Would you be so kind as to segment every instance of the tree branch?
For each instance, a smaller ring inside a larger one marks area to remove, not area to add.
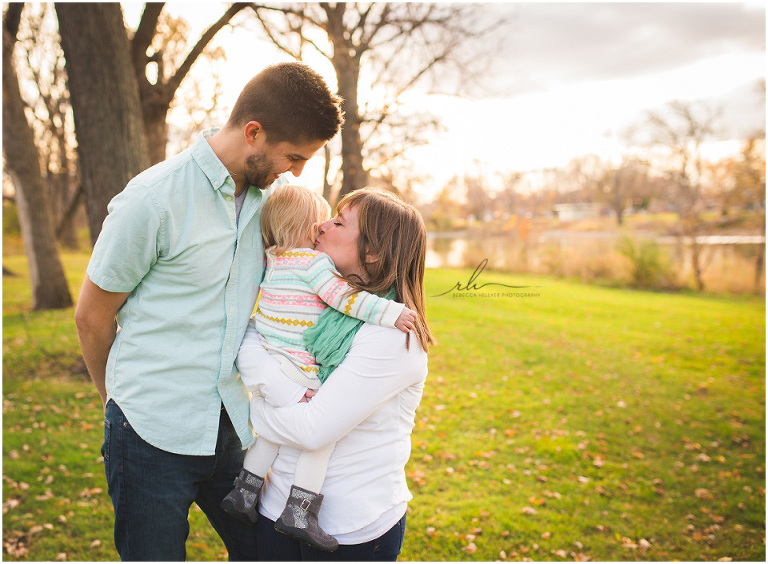
[[[217,33],[239,12],[250,5],[247,3],[234,3],[219,20],[207,29],[190,52],[182,64],[167,83],[168,87],[165,93],[171,99],[196,60]]]
[[[155,35],[160,14],[164,6],[164,3],[156,2],[147,2],[139,25],[131,41],[132,58],[137,77],[141,80],[146,81],[145,68],[147,61],[147,51]]]
[[[368,10],[361,16],[359,26],[361,30],[360,46],[361,50],[365,51],[369,49],[374,38],[380,31],[390,23],[388,17],[391,12],[391,8],[390,4],[384,4],[384,7],[376,23],[367,34],[365,30],[365,25],[367,20],[374,5],[373,2]]]
[[[324,29],[324,26],[322,22],[307,15],[306,11],[288,7],[278,7],[261,4],[250,3],[250,7],[256,12],[262,9],[272,11],[277,11],[287,15],[290,14],[300,16],[319,28]]]
[[[299,52],[295,52],[288,46],[280,42],[263,18],[259,10],[268,10],[281,12],[286,15],[287,21],[290,15],[296,16],[324,31],[326,26],[318,20],[307,15],[305,11],[300,11],[290,8],[279,8],[261,5],[251,4],[251,7],[254,11],[266,34],[272,43],[279,49],[297,60],[301,60],[301,47],[299,47]],[[330,60],[332,56],[326,52],[315,42],[307,37],[301,32],[301,28],[296,29],[292,28],[288,32],[297,34],[301,42],[305,42],[310,45],[321,55]]]
[[[262,26],[262,28],[270,41],[279,49],[295,59],[300,59],[300,53],[296,53],[290,49],[287,45],[281,43],[278,38],[274,35],[264,19],[257,9],[255,7],[254,9],[257,18]]]

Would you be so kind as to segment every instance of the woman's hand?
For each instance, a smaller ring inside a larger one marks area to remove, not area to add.
[[[299,401],[299,403],[306,403],[308,402],[316,395],[317,391],[312,389],[307,389],[304,395]]]
[[[395,322],[395,327],[406,333],[410,331],[415,329],[415,324],[417,317],[417,313],[413,310],[405,307]]]

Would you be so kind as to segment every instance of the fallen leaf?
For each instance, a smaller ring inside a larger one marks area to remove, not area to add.
[[[528,515],[532,515],[537,513],[536,509],[535,509],[531,507],[523,507],[521,511],[524,514]]]
[[[712,500],[714,498],[713,497],[712,493],[708,490],[704,488],[700,488],[695,490],[695,496],[700,499]]]
[[[634,549],[637,548],[637,544],[630,538],[626,537],[622,537],[621,540],[622,546],[625,548],[630,548]]]
[[[598,455],[593,460],[593,465],[597,467],[603,467],[605,463],[605,461],[603,457]]]
[[[469,544],[461,549],[463,551],[470,554],[474,554],[477,550],[475,543],[471,542]]]

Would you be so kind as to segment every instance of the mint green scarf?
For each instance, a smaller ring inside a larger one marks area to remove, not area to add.
[[[351,346],[353,340],[358,330],[364,322],[328,306],[321,315],[317,323],[304,331],[303,338],[309,352],[314,356],[320,367],[318,376],[322,384],[345,358]],[[384,298],[395,300],[396,294],[393,286]]]

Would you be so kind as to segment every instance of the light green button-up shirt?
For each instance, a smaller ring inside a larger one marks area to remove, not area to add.
[[[247,392],[235,367],[234,362],[256,300],[264,269],[264,253],[259,216],[268,193],[250,186],[237,223],[233,180],[206,140],[214,131],[204,131],[193,147],[139,174],[109,204],[107,216],[86,272],[94,283],[108,292],[132,292],[118,314],[118,332],[109,354],[106,375],[107,396],[118,404],[137,433],[150,444],[166,451],[187,455],[214,455],[222,403],[225,407],[245,449],[253,442]]]

